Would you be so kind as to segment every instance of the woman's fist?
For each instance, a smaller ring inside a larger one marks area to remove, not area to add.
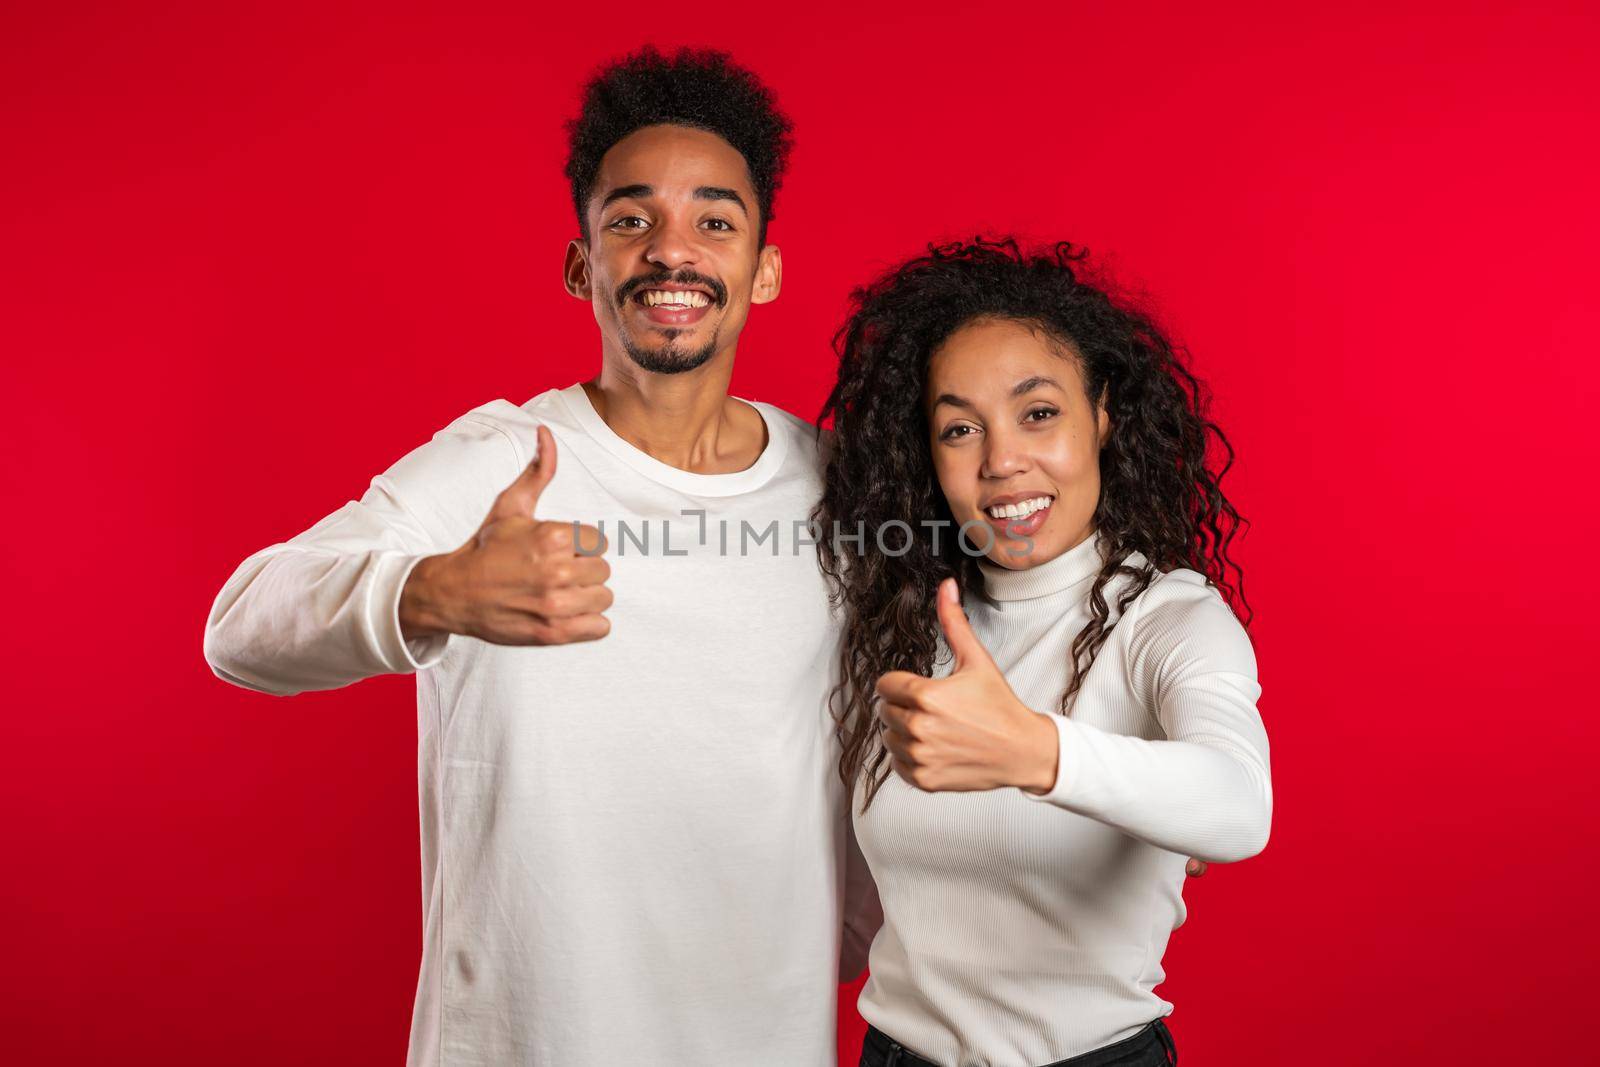
[[[1058,752],[1057,732],[1047,717],[1026,707],[1016,696],[972,629],[961,607],[955,579],[946,579],[940,585],[936,606],[946,641],[956,660],[949,676],[934,679],[902,671],[886,672],[877,682],[880,724],[894,771],[910,784],[925,791],[977,791],[1012,786],[1046,793],[1055,781]]]

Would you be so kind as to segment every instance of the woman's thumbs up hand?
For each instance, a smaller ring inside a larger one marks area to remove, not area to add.
[[[934,679],[899,670],[882,675],[877,684],[880,724],[894,771],[910,784],[925,791],[977,791],[1013,786],[1039,793],[1048,792],[1055,782],[1059,744],[1056,729],[1046,716],[1029,709],[1017,698],[971,627],[963,611],[955,579],[943,580],[936,605],[944,637],[956,660],[949,676]]]

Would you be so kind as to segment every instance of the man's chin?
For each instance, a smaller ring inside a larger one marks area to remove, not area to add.
[[[679,337],[665,338],[663,342],[653,345],[624,344],[625,350],[634,363],[645,371],[660,374],[678,374],[694,370],[709,361],[716,353],[716,339],[714,335],[701,345],[685,345]]]

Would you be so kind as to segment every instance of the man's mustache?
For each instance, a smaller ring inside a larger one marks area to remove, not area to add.
[[[715,305],[720,308],[725,305],[727,298],[727,288],[717,279],[687,269],[675,271],[663,271],[630,279],[617,288],[615,298],[619,309],[639,290],[670,284],[702,286],[709,290]]]

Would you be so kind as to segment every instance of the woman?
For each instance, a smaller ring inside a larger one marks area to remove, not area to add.
[[[846,613],[841,682],[833,697],[856,835],[885,909],[859,1008],[870,1025],[861,1067],[1176,1064],[1176,1049],[1162,1019],[1173,1007],[1155,993],[1169,932],[1183,921],[1184,857],[1237,862],[1264,848],[1272,814],[1267,740],[1254,703],[1260,694],[1251,642],[1227,602],[1242,578],[1227,551],[1240,518],[1219,487],[1232,450],[1202,410],[1199,385],[1152,323],[1083,278],[1081,258],[1066,245],[1030,256],[1010,240],[934,247],[854,295],[854,314],[839,335],[840,377],[825,409],[837,436],[818,513],[824,531],[866,532],[866,543],[823,537],[823,566]]]

